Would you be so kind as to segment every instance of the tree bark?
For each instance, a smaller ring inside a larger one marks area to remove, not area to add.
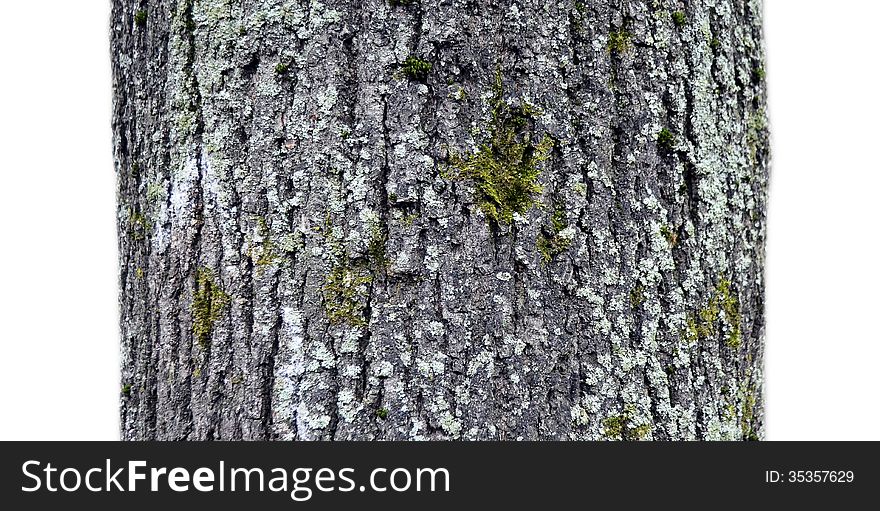
[[[123,439],[500,439],[643,440],[758,439],[763,437],[764,254],[768,159],[760,0],[621,1],[465,0],[114,0],[111,29],[114,87],[114,148],[118,185],[122,358],[121,431]]]

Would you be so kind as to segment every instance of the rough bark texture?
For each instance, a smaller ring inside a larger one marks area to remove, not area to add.
[[[760,0],[550,1],[426,0],[114,0],[112,19],[115,159],[118,177],[122,355],[121,431],[123,439],[754,439],[763,437],[762,384],[765,214],[768,160]]]

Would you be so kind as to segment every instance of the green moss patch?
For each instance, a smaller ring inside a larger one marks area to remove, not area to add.
[[[215,283],[212,271],[206,268],[198,268],[196,275],[196,286],[192,303],[193,333],[198,345],[204,350],[209,346],[216,321],[220,318],[230,302],[229,296]]]
[[[141,27],[146,26],[147,22],[148,15],[146,10],[138,10],[134,16],[134,21],[136,26]]]
[[[145,215],[130,208],[129,213],[129,220],[130,234],[133,240],[139,241],[144,240],[149,232],[152,230],[152,225]]]
[[[684,26],[687,22],[687,18],[686,14],[682,11],[676,11],[671,14],[672,19],[676,26],[680,27]]]
[[[639,308],[646,301],[645,292],[644,286],[639,282],[630,292],[630,303],[632,308],[635,309]]]
[[[635,410],[632,405],[628,405],[622,414],[608,417],[602,421],[602,425],[605,437],[610,440],[617,440],[636,441],[645,439],[651,431],[651,426],[647,424],[642,424],[636,425],[634,422],[634,416]]]
[[[275,244],[272,240],[272,236],[265,217],[257,217],[257,223],[258,233],[262,239],[258,255],[251,253],[251,256],[256,266],[261,268],[273,264],[279,258]]]
[[[401,70],[405,76],[412,80],[421,81],[425,81],[433,66],[430,62],[414,56],[410,56],[405,61],[401,67]]]
[[[545,227],[539,235],[536,243],[538,251],[542,256],[545,263],[549,263],[554,257],[568,249],[572,242],[572,238],[566,232],[567,225],[565,219],[565,213],[562,209],[557,209],[551,218],[551,223],[549,227]]]
[[[627,31],[620,29],[621,30],[616,30],[609,33],[607,47],[609,53],[613,53],[622,54],[629,50],[631,46],[632,35]]]
[[[677,245],[678,241],[678,234],[676,230],[673,226],[667,225],[663,225],[660,230],[661,235],[666,239],[672,249]]]
[[[716,338],[720,333],[721,326],[726,324],[728,328],[728,333],[724,341],[727,346],[734,349],[740,347],[742,342],[741,335],[741,314],[737,296],[731,289],[731,282],[723,277],[717,285],[707,304],[696,312],[688,315],[687,320],[687,339],[693,342]]]
[[[331,324],[348,324],[354,326],[362,326],[366,324],[364,316],[365,303],[369,295],[368,285],[372,283],[373,277],[366,269],[348,264],[347,260],[343,258],[339,263],[334,266],[328,276],[323,289],[325,310]]]
[[[657,146],[663,151],[669,153],[673,151],[677,142],[675,135],[667,128],[663,128],[657,135]]]
[[[488,139],[478,147],[477,152],[467,157],[453,155],[451,161],[461,177],[473,180],[477,188],[479,206],[489,219],[498,223],[511,223],[514,213],[523,214],[536,204],[536,196],[541,193],[542,187],[537,181],[539,174],[538,164],[548,158],[553,144],[549,136],[536,143],[533,131],[534,120],[543,114],[539,109],[527,103],[513,105],[505,101],[501,74],[498,72],[491,102],[492,116]]]

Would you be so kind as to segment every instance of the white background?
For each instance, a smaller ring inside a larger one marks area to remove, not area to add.
[[[3,2],[0,12],[0,238],[0,439],[117,439],[119,387],[118,369],[115,192],[110,130],[109,1],[46,0],[39,2]],[[877,241],[880,129],[880,85],[878,81],[878,3],[865,0],[766,0],[765,10],[773,158],[769,220],[766,377],[767,439],[880,439],[880,309]]]

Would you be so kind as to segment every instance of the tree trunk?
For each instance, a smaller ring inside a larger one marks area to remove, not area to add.
[[[765,220],[768,160],[760,0],[623,1],[463,0],[114,0],[112,19],[115,160],[118,182],[122,357],[121,432],[123,439],[620,439],[624,440],[757,439],[763,436],[762,382]]]

